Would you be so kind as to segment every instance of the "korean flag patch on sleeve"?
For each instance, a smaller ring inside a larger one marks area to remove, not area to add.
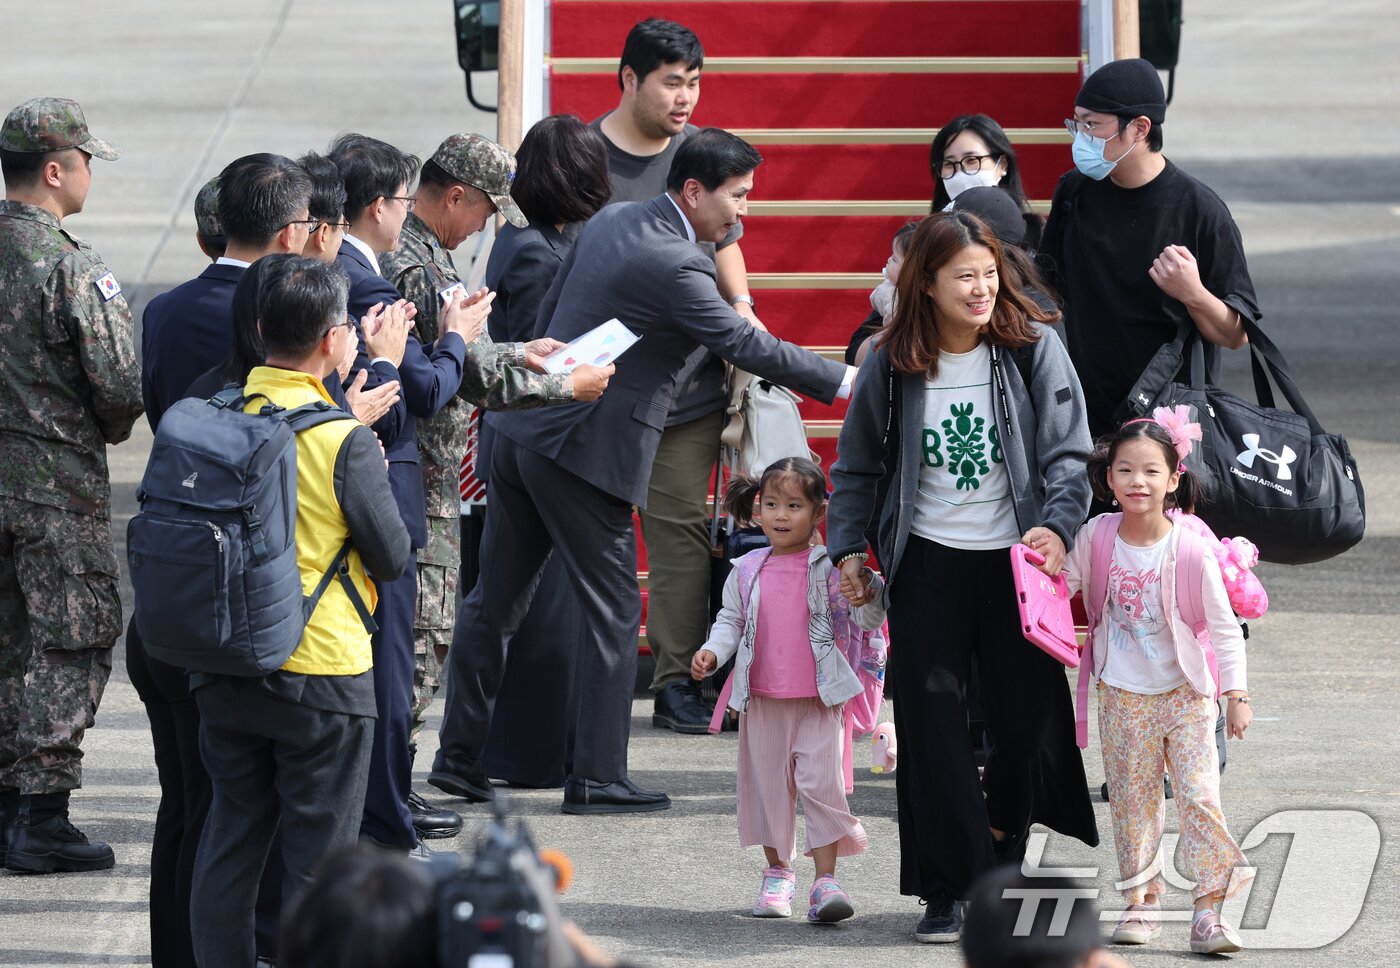
[[[109,301],[113,298],[121,293],[121,287],[110,270],[106,274],[100,277],[95,281],[95,285],[103,297],[104,301]]]

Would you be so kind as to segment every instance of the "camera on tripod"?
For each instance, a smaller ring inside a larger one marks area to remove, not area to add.
[[[444,853],[433,858],[432,869],[438,882],[436,897],[439,965],[448,968],[537,968],[575,963],[561,932],[556,892],[567,884],[567,862],[561,855],[549,854],[550,860],[541,859],[522,820],[507,821],[505,794],[498,792],[493,804],[493,816],[479,840],[475,854],[469,860]]]

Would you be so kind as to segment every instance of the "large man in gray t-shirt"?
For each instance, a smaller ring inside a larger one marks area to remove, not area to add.
[[[677,378],[673,402],[650,480],[647,508],[640,513],[649,569],[647,638],[657,663],[651,688],[656,692],[653,725],[685,733],[706,733],[711,712],[688,673],[692,656],[705,639],[708,627],[710,554],[706,518],[706,496],[717,456],[727,400],[723,363],[703,347],[693,354]],[[618,74],[621,94],[617,108],[593,122],[608,144],[612,201],[647,201],[662,193],[676,150],[696,128],[688,123],[698,100],[703,51],[696,34],[677,23],[651,19],[634,25],[625,42]],[[739,222],[720,244],[701,243],[716,261],[718,289],[740,314],[759,326],[748,291],[746,267],[738,242],[743,226]]]

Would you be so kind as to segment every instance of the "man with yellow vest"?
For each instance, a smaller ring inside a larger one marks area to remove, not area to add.
[[[355,841],[360,825],[375,719],[370,635],[342,584],[332,581],[307,622],[300,644],[280,670],[260,679],[192,673],[191,684],[201,716],[201,752],[211,779],[212,803],[198,848],[191,900],[191,923],[195,954],[201,968],[248,967],[254,963],[254,907],[259,878],[279,823],[288,903],[310,881],[315,864],[327,850]],[[373,578],[390,581],[402,574],[409,557],[409,537],[391,493],[382,450],[372,431],[353,420],[333,420],[297,434],[296,547],[304,593],[310,595],[347,537],[354,543],[346,563],[352,583],[371,610],[377,598]],[[349,282],[340,268],[290,254],[265,259],[258,305],[267,362],[249,373],[244,395],[260,394],[286,410],[328,398],[322,380],[343,356],[352,333],[345,310]]]

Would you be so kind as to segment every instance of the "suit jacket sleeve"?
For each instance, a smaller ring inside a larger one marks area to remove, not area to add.
[[[427,348],[413,338],[407,342],[403,359],[398,367],[403,399],[409,413],[418,418],[430,418],[444,407],[461,385],[467,348],[462,338],[454,333],[447,333]]]
[[[846,372],[845,366],[756,329],[726,303],[717,291],[712,264],[698,257],[681,264],[674,275],[671,296],[670,314],[680,328],[718,356],[755,375],[827,403],[833,401]]]
[[[353,542],[370,574],[377,579],[391,581],[399,577],[406,567],[410,550],[410,538],[394,499],[379,444],[366,428],[357,426],[345,438],[337,455],[334,473],[334,488]]]

